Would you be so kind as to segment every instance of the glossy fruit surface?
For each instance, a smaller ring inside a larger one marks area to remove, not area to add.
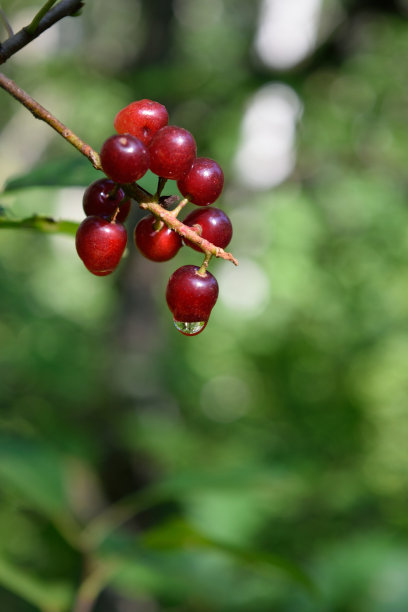
[[[209,158],[200,157],[196,159],[188,172],[185,176],[178,180],[177,186],[181,194],[195,204],[201,206],[206,206],[215,202],[222,192],[224,181],[223,171],[217,162]]]
[[[127,238],[127,233],[125,228],[121,223],[111,222],[103,217],[95,216],[88,216],[82,222],[79,227],[76,234],[76,248],[79,256],[89,271],[98,276],[104,276],[110,274],[116,267],[119,263],[126,246]]]
[[[164,225],[159,230],[155,229],[156,219],[153,215],[148,215],[139,221],[135,228],[134,237],[136,246],[145,257],[153,261],[159,262],[166,261],[174,257],[182,246],[182,239],[175,231],[170,229]]]
[[[136,137],[128,134],[122,135],[117,134],[112,136],[105,141],[102,147],[100,154],[102,168],[106,175],[114,181],[118,183],[131,183],[140,179],[145,174],[149,167],[150,158],[148,150],[144,144]]]
[[[158,131],[153,138],[149,148],[150,156],[150,169],[156,174],[164,178],[177,180],[186,174],[190,169],[196,157],[196,143],[191,133],[183,128],[175,126],[165,126]]]
[[[148,147],[154,135],[157,131],[168,123],[168,114],[165,106],[157,102],[147,99],[137,101],[133,102],[118,112],[114,120],[114,127],[119,134],[130,134],[138,138]]]
[[[215,245],[224,249],[229,243],[232,237],[233,230],[231,222],[228,216],[220,209],[211,206],[207,208],[202,208],[194,210],[186,216],[182,223],[191,227],[198,226],[198,234]],[[185,244],[198,251],[202,250],[198,246],[188,240],[184,239]]]
[[[217,281],[213,275],[207,271],[204,276],[198,274],[199,267],[191,265],[185,265],[176,270],[169,279],[166,292],[166,298],[168,306],[174,317],[175,323],[205,323],[209,318],[211,311],[215,304],[218,296],[218,285]]]
[[[110,217],[115,214],[118,206],[121,205],[115,221],[121,222],[125,221],[129,213],[131,204],[130,199],[125,197],[125,191],[111,180],[107,178],[103,178],[96,181],[89,185],[83,196],[83,207],[84,211],[87,216],[94,215],[105,217]]]

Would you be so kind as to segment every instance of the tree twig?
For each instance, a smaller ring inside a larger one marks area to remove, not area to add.
[[[183,237],[189,240],[201,248],[204,252],[209,253],[215,257],[224,259],[230,261],[235,265],[239,265],[237,259],[230,253],[217,246],[198,235],[196,231],[190,227],[184,224],[176,218],[172,211],[167,211],[159,204],[155,202],[143,202],[139,204],[141,208],[148,210],[163,221],[168,227],[174,230]]]
[[[99,154],[93,150],[91,146],[86,143],[76,135],[73,131],[68,128],[59,120],[21,88],[13,81],[0,72],[0,86],[9,93],[22,104],[37,118],[45,122],[49,125],[85,156],[89,159],[94,167],[99,170],[101,169]]]
[[[25,28],[23,28],[18,32],[6,40],[0,47],[0,64],[3,63],[47,29],[66,16],[71,16],[78,12],[83,5],[83,0],[62,0],[46,12],[44,16],[36,23],[36,27],[30,29],[32,22]]]

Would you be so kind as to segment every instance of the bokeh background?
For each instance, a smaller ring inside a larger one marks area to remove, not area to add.
[[[215,158],[225,170],[226,184],[219,204],[233,221],[234,235],[230,248],[240,261],[239,269],[224,261],[210,263],[221,293],[204,334],[188,339],[175,330],[164,297],[167,279],[176,267],[201,261],[200,254],[184,248],[173,261],[158,265],[143,259],[132,245],[131,231],[141,214],[136,206],[128,225],[130,238],[127,256],[116,273],[104,278],[90,276],[76,255],[73,237],[18,229],[0,231],[0,610],[14,612],[108,612],[405,612],[408,608],[408,180],[408,4],[406,0],[103,0],[87,2],[80,17],[65,19],[8,61],[3,70],[97,150],[112,132],[115,113],[134,99],[151,98],[168,106],[171,122],[193,131],[200,154]],[[100,175],[75,150],[6,94],[0,91],[0,177],[2,214],[18,219],[37,213],[80,222],[83,189]],[[40,2],[2,0],[2,7],[15,30],[29,23]],[[147,176],[140,183],[154,189],[154,177]],[[165,193],[178,193],[170,181]],[[81,587],[81,603],[73,603]]]

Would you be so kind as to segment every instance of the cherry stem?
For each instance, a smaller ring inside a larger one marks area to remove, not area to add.
[[[157,190],[155,195],[156,199],[159,199],[160,196],[167,181],[167,179],[162,177],[159,177],[158,182]]]
[[[200,268],[197,273],[198,274],[201,276],[205,276],[207,271],[208,266],[212,256],[213,255],[209,252],[207,252],[206,251],[204,260]]]
[[[188,202],[188,200],[189,199],[185,198],[172,210],[171,209],[171,214],[176,218],[184,207]]]
[[[148,210],[159,219],[164,222],[166,226],[175,231],[181,236],[197,245],[206,254],[230,261],[238,266],[238,262],[232,254],[225,251],[221,248],[208,241],[197,234],[197,231],[186,225],[185,225],[174,216],[173,211],[168,211],[166,210],[156,202],[152,201],[142,202],[139,204],[142,209]]]

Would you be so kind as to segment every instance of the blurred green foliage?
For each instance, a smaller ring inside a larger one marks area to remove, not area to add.
[[[81,193],[97,174],[77,152],[2,93],[0,148],[3,188],[0,201],[0,609],[10,612],[65,612],[71,609],[86,568],[97,611],[245,612],[405,612],[408,608],[408,527],[406,507],[408,476],[408,377],[408,221],[406,163],[408,153],[407,44],[406,2],[324,2],[326,21],[335,20],[332,31],[324,30],[317,50],[293,70],[275,72],[257,61],[252,46],[261,4],[244,0],[104,1],[87,3],[80,17],[64,20],[37,43],[11,58],[3,70],[96,149],[111,133],[115,112],[135,98],[154,98],[169,106],[171,121],[193,131],[201,154],[217,158],[226,172],[226,188],[220,204],[231,217],[235,229],[231,249],[242,263],[238,269],[223,261],[210,264],[220,283],[220,298],[205,333],[190,339],[175,332],[164,299],[166,279],[177,265],[200,262],[200,255],[183,249],[175,261],[160,265],[141,260],[131,244],[117,274],[104,278],[91,277],[77,258],[72,237],[1,227],[39,216],[72,221],[61,228],[70,234],[81,217]],[[280,82],[294,89],[304,109],[297,131],[297,163],[291,177],[273,189],[255,190],[243,185],[233,166],[247,104],[263,85]],[[14,26],[29,23],[39,3],[7,0],[1,4]],[[154,177],[146,176],[141,183],[153,190]],[[54,229],[41,220],[39,230]],[[140,212],[133,212],[129,232]]]

